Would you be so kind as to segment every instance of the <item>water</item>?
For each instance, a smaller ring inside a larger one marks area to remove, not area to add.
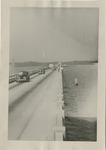
[[[78,117],[80,118],[76,117],[65,117],[65,121],[64,124],[66,127],[66,141],[96,141],[97,139],[96,140],[97,136],[97,122],[95,118],[93,118],[89,117],[91,118],[86,117],[88,118]]]
[[[93,64],[95,65],[73,65],[66,67],[64,67],[63,72],[63,90],[64,94],[65,110],[65,117],[66,115],[65,123],[67,136],[67,140],[78,141],[96,141],[97,115],[97,64]],[[75,78],[79,79],[78,80],[78,86],[75,85]]]

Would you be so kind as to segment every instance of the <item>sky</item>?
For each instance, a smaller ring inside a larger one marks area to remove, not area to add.
[[[71,61],[76,60],[80,61],[87,60],[91,61],[92,60],[98,60],[98,29],[99,13],[97,8],[11,8],[10,15],[10,60],[11,62],[13,58],[16,61],[43,61],[47,62],[54,61]]]

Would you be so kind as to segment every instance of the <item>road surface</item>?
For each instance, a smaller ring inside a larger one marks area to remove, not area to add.
[[[56,125],[56,106],[57,108],[56,102],[58,97],[59,91],[59,73],[56,71],[53,72],[49,71],[45,73],[47,74],[43,74],[32,78],[31,81],[26,83],[20,84],[13,83],[9,88],[9,117],[8,122],[9,120],[8,129],[8,136],[9,140],[34,140],[53,141],[54,139],[54,134],[53,129]]]

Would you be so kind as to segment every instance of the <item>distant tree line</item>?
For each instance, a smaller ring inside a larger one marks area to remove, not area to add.
[[[48,63],[38,62],[31,61],[29,62],[14,62],[14,64],[15,67],[32,67],[37,66],[48,65]],[[10,62],[10,66],[11,64],[12,66],[13,62]]]
[[[89,64],[91,64],[98,63],[97,59],[96,61],[69,61],[65,62],[68,66],[68,64],[71,65],[69,64],[76,65],[81,65],[82,63],[82,65],[86,64],[84,65]]]

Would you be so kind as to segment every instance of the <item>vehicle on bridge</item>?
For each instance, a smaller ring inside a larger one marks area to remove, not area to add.
[[[49,64],[49,68],[52,69],[54,66],[54,64]]]
[[[22,71],[17,74],[16,82],[29,82],[30,80],[30,76],[28,72],[26,71]]]
[[[45,74],[45,69],[40,69],[38,72],[38,74]]]

